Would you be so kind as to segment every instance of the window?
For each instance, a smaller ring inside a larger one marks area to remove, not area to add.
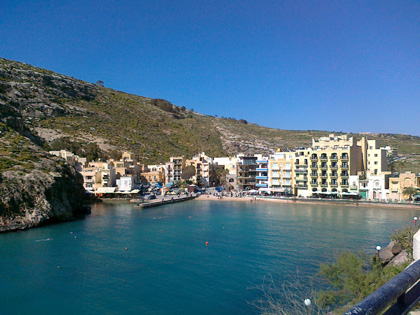
[[[379,163],[376,161],[373,163],[376,165]]]
[[[378,157],[378,154],[374,154],[374,157]]]

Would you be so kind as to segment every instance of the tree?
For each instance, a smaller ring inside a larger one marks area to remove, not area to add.
[[[104,87],[104,82],[100,80],[99,80],[95,83],[99,86]]]
[[[188,180],[192,178],[196,174],[196,170],[194,166],[192,165],[185,167],[182,171],[181,178],[185,180]]]
[[[99,146],[95,143],[91,142],[93,143],[90,143],[84,148],[87,160],[89,161],[93,161],[97,159],[100,155],[100,150]]]
[[[405,187],[403,190],[403,195],[408,196],[408,199],[412,199],[412,196],[417,193],[417,188],[413,187]]]
[[[229,173],[229,172],[225,167],[221,165],[217,165],[214,170],[212,174],[211,182],[214,182],[214,185],[217,186],[225,186],[227,182],[226,177]]]

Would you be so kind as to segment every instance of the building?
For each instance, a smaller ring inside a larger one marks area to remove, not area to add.
[[[84,186],[86,190],[94,192],[95,191],[102,187],[115,187],[116,183],[116,176],[115,169],[111,163],[97,161],[99,162],[89,162],[88,167],[86,167],[80,172],[83,177],[84,181]]]
[[[86,158],[82,158],[77,155],[76,155],[69,151],[63,150],[59,150],[61,151],[49,151],[49,154],[57,156],[62,158],[66,160],[70,165],[74,166],[77,171],[80,172],[84,169],[83,168],[86,164],[87,160]]]
[[[193,156],[191,160],[185,160],[185,166],[194,166],[195,170],[195,174],[192,179],[192,181],[197,183],[197,185],[202,186],[208,187],[210,182],[211,174],[213,167],[213,159],[208,156],[203,152],[197,155]]]
[[[185,168],[185,164],[186,160],[184,156],[181,156],[177,157],[170,157],[170,162],[171,162],[173,166],[173,170],[171,175],[168,174],[168,183],[172,182],[181,181],[182,170]]]
[[[268,157],[264,157],[261,155],[256,155],[257,158],[256,163],[256,182],[255,187],[258,188],[268,188],[269,176],[268,177],[269,167],[269,159]]]
[[[116,178],[118,179],[122,177],[129,176],[133,177],[134,182],[136,183],[140,183],[141,177],[142,166],[141,165],[134,157],[134,155],[130,152],[125,152],[122,154],[122,158],[118,161],[112,161],[116,171]]]
[[[165,175],[166,171],[165,169],[165,165],[147,165],[143,171],[141,175],[142,181],[142,183],[156,184],[157,183],[165,183]]]
[[[218,158],[213,158],[213,168],[214,168],[213,172],[211,176],[210,185],[213,186],[217,185],[216,180],[213,175],[215,175],[217,169],[225,170],[226,176],[226,182],[229,190],[234,190],[236,189],[238,185],[237,178],[237,157],[220,157]],[[218,182],[221,179],[217,179]]]
[[[362,148],[351,136],[350,139],[347,135],[337,136],[330,134],[329,137],[323,137],[312,140],[312,146],[308,152],[310,160],[309,171],[311,191],[311,195],[322,197],[334,197],[340,194],[349,192],[349,180],[351,175],[355,175],[364,170],[363,165],[363,157]]]
[[[256,170],[257,162],[257,157],[251,156],[237,155],[237,190],[243,191],[252,190],[256,188],[256,176],[257,172]]]
[[[292,194],[292,188],[294,184],[294,159],[295,153],[288,151],[284,152],[278,149],[276,153],[270,156],[269,162],[268,181],[268,192],[279,193]]]
[[[293,194],[297,196],[308,197],[310,193],[309,192],[309,172],[310,158],[309,156],[311,151],[308,149],[298,149],[295,153],[294,173],[293,171],[294,179]]]
[[[123,176],[116,180],[116,184],[118,188],[118,191],[123,192],[129,192],[133,190],[135,186],[134,179],[134,177],[132,176]]]

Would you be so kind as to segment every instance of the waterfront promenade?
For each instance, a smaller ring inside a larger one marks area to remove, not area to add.
[[[334,204],[338,205],[355,207],[363,207],[396,208],[405,208],[420,209],[420,203],[401,203],[381,202],[361,200],[337,199],[328,199],[306,198],[284,197],[280,197],[246,196],[239,197],[233,196],[234,197],[226,196],[220,197],[216,195],[208,195],[200,195],[196,200],[206,200],[229,201],[252,202],[260,202],[283,203],[315,204],[326,204],[330,205]]]

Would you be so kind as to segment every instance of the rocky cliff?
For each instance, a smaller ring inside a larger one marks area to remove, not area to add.
[[[74,169],[66,165],[62,166],[58,166],[52,161],[46,160],[42,162],[50,167],[52,171],[46,172],[33,169],[30,173],[24,174],[18,171],[7,171],[2,173],[0,188],[0,232],[20,229],[24,229],[42,224],[47,222],[74,219],[78,213],[82,214],[83,208],[83,200],[84,190],[82,185],[83,181],[81,176],[77,174]]]
[[[85,192],[83,186],[83,177],[76,172],[74,168],[59,158],[50,156],[38,144],[41,140],[30,132],[23,122],[19,114],[12,111],[1,111],[0,120],[0,232],[29,228],[47,222],[72,219],[83,211],[83,200]]]

